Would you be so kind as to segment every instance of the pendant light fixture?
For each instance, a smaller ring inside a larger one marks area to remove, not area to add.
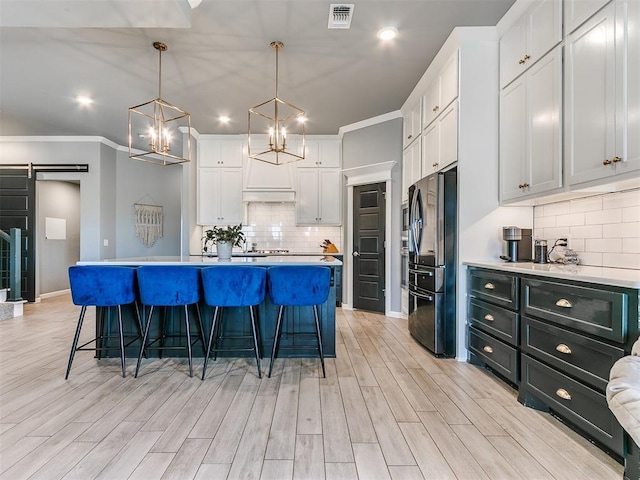
[[[159,53],[158,90],[158,97],[148,102],[129,108],[128,124],[129,144],[129,157],[162,166],[178,164],[190,162],[191,143],[190,114],[162,99],[162,53],[168,50],[166,43],[154,42],[153,46]],[[186,146],[182,140],[182,134],[186,134]]]
[[[275,52],[275,97],[249,109],[248,120],[248,157],[254,159],[277,165],[305,159],[305,112],[292,104],[283,100],[278,97],[278,53],[284,46],[283,42],[273,41],[270,45]]]

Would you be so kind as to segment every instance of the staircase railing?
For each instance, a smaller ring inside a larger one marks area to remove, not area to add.
[[[8,301],[22,301],[21,292],[21,230],[18,228],[11,228],[9,235],[0,229],[0,245],[0,257],[1,261],[0,270],[2,274],[0,277],[0,288],[8,288],[9,292]]]

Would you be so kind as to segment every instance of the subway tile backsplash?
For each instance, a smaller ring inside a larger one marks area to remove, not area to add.
[[[578,252],[581,264],[593,266],[640,269],[640,188],[626,191],[611,193],[549,204],[534,207],[534,237],[547,240],[550,248],[558,237],[568,236],[569,247]]]
[[[253,243],[257,243],[257,249],[287,249],[295,253],[322,253],[321,243],[328,238],[342,253],[341,240],[341,226],[297,226],[295,220],[295,203],[249,203],[247,209],[247,223],[242,227],[249,247]]]

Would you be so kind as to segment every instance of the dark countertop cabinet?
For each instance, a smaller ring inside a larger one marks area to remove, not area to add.
[[[469,359],[471,363],[487,366],[518,388],[518,401],[527,406],[553,413],[574,429],[591,440],[618,460],[625,460],[627,478],[639,478],[637,449],[608,408],[605,392],[611,367],[619,359],[628,354],[639,335],[639,289],[604,283],[597,283],[508,271],[469,265],[468,331]]]

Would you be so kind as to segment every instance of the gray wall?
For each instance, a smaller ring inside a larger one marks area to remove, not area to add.
[[[36,247],[37,251],[36,264],[36,295],[50,293],[69,289],[67,270],[70,265],[74,265],[79,260],[80,252],[80,186],[76,183],[53,181],[38,181],[36,185]],[[45,234],[45,217],[61,218],[66,220],[66,239],[46,239]]]
[[[180,255],[181,213],[182,167],[178,165],[163,167],[129,159],[126,151],[117,151],[117,170],[115,182],[117,189],[115,201],[115,216],[117,223],[115,254],[116,258],[143,256]],[[134,203],[139,203],[161,205],[163,209],[163,237],[148,248],[136,237]]]
[[[391,201],[392,218],[390,235],[387,239],[387,248],[391,248],[391,285],[386,286],[387,292],[391,292],[390,310],[397,312],[401,312],[401,258],[400,254],[401,242],[401,213],[402,129],[403,125],[401,117],[388,121],[345,133],[342,140],[342,155],[343,169],[351,168],[391,161],[396,161],[397,164],[392,171],[391,191],[391,198],[387,197],[387,202]],[[347,202],[343,203],[343,218],[347,220]],[[343,194],[343,198],[347,199],[346,188]],[[347,245],[346,236],[343,240],[343,245]],[[350,257],[346,254],[345,261],[350,261]]]
[[[126,151],[114,144],[99,137],[0,137],[0,164],[89,164],[89,171],[85,173],[75,172],[40,172],[36,177],[40,180],[77,181],[80,185],[80,260],[97,260],[136,255],[180,255],[181,195],[182,175],[181,166],[160,167],[129,159]],[[132,214],[133,203],[148,192],[157,202],[165,207],[164,211],[165,237],[151,249],[147,249],[137,240]],[[110,245],[104,247],[105,238]]]

